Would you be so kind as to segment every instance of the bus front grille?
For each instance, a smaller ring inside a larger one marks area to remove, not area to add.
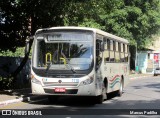
[[[78,83],[65,82],[65,83],[51,82],[43,82],[44,86],[78,86]]]

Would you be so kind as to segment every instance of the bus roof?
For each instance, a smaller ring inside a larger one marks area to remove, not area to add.
[[[70,29],[81,30],[85,30],[92,31],[98,34],[103,35],[107,37],[121,42],[128,43],[129,43],[129,41],[123,38],[117,36],[109,33],[107,32],[105,32],[99,29],[86,27],[82,27],[70,26],[65,26],[63,27],[53,27],[49,28],[39,29],[35,32],[37,33],[40,32],[44,30],[46,31],[47,30],[64,29]]]

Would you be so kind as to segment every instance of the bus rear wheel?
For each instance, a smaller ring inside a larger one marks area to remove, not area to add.
[[[120,87],[118,91],[117,90],[117,94],[120,98],[122,96],[123,92],[123,80],[121,80],[120,83]]]

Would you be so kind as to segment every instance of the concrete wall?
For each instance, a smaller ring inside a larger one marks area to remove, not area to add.
[[[16,69],[20,64],[23,58],[19,57],[4,57],[0,56],[0,76],[5,78],[6,77],[11,73],[15,71]],[[28,76],[30,72],[30,61],[29,59],[27,63],[21,72],[20,73],[19,75],[18,73],[17,79],[17,83],[21,84],[25,84],[25,82],[28,82]]]
[[[139,69],[139,72],[144,73],[146,73],[147,66],[148,54],[146,53],[137,53],[137,65]]]
[[[155,69],[154,64],[154,54],[150,52],[144,51],[142,52],[137,53],[137,65],[139,69],[139,72],[146,74],[153,74],[154,72],[154,67]]]

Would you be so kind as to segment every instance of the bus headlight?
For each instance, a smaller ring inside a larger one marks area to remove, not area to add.
[[[32,82],[37,84],[41,84],[42,83],[38,80],[32,75],[31,76],[31,80]]]
[[[86,85],[91,84],[94,80],[93,76],[92,76],[87,79],[83,81],[82,81],[80,85]]]

